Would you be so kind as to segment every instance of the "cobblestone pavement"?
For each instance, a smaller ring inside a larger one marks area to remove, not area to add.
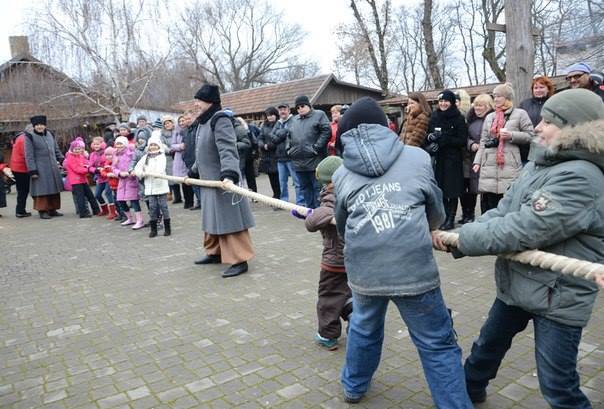
[[[316,322],[315,307],[321,245],[320,235],[307,233],[300,222],[284,212],[253,204],[257,227],[251,230],[257,254],[248,274],[229,280],[219,277],[225,266],[194,266],[192,260],[201,255],[199,215],[173,204],[173,236],[148,239],[146,230],[136,232],[100,218],[77,220],[70,195],[63,193],[64,217],[47,221],[36,218],[14,219],[15,193],[8,196],[9,208],[1,209],[0,238],[0,408],[263,408],[347,408],[341,397],[339,374],[345,353],[345,336],[336,352],[325,351],[312,343]],[[367,397],[356,407],[377,408],[429,408],[432,404],[416,352],[405,327],[392,306],[389,311],[382,360]],[[455,325],[465,356],[494,298],[491,257],[455,260],[440,252],[438,257],[445,299],[454,312]],[[497,377],[489,389],[488,401],[477,408],[545,408],[535,377],[532,329],[518,336]],[[597,408],[604,408],[604,301],[600,295],[592,319],[582,338],[579,366],[584,389]],[[261,192],[269,193],[266,175],[259,178]]]

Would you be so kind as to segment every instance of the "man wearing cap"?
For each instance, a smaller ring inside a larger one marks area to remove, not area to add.
[[[566,79],[568,82],[571,89],[584,88],[592,91],[598,95],[604,100],[604,90],[593,81],[591,77],[592,71],[591,67],[586,62],[578,62],[567,68],[567,74]]]
[[[604,194],[604,103],[597,95],[584,89],[571,89],[554,95],[546,101],[541,112],[542,120],[535,129],[537,136],[534,160],[527,165],[496,208],[484,214],[473,223],[464,225],[459,231],[459,251],[470,256],[497,255],[535,249],[597,263],[604,262]],[[529,322],[533,320],[537,372],[540,388],[545,399],[552,408],[586,409],[593,407],[580,388],[580,380],[576,369],[578,348],[583,328],[588,324],[599,286],[604,287],[604,279],[600,277],[598,283],[498,257],[495,264],[496,299],[465,363],[466,382],[471,399],[475,402],[485,401],[488,382],[494,378],[514,336],[525,329]],[[434,245],[441,249],[446,249],[435,236]]]
[[[31,178],[31,193],[34,203],[34,209],[38,211],[41,219],[48,219],[63,215],[57,211],[61,207],[60,198],[60,193],[63,188],[63,184],[59,164],[63,162],[64,157],[60,151],[53,134],[46,129],[47,121],[46,116],[40,115],[30,118],[34,133],[25,135],[25,157],[29,174]]]
[[[255,225],[248,200],[223,189],[201,187],[202,225],[204,232],[204,247],[207,255],[196,261],[197,265],[225,263],[231,265],[221,276],[226,277],[233,277],[248,271],[248,262],[254,255],[249,229]],[[192,172],[196,171],[202,180],[228,180],[237,185],[241,179],[235,132],[232,121],[222,111],[219,89],[216,85],[205,84],[195,93],[195,105],[199,112],[196,140],[196,161],[192,167]]]
[[[295,105],[298,114],[293,118],[289,138],[289,147],[286,142],[287,152],[292,160],[300,186],[300,190],[304,198],[305,206],[309,208],[316,208],[319,204],[319,195],[320,187],[315,176],[316,165],[326,156],[326,147],[330,137],[331,129],[329,120],[324,112],[313,109],[307,96],[302,95],[296,98]]]
[[[276,146],[275,151],[279,178],[280,190],[280,199],[284,201],[289,201],[289,193],[288,180],[291,175],[295,189],[296,204],[300,206],[304,206],[304,199],[299,187],[299,182],[293,164],[287,152],[288,144],[290,137],[290,130],[293,119],[288,103],[283,102],[277,106],[279,118],[273,129],[271,136],[272,143]]]
[[[144,139],[147,140],[151,137],[152,129],[149,125],[148,125],[146,116],[140,114],[137,118],[137,127],[134,133],[135,141],[137,141],[141,138],[140,134],[143,134]]]

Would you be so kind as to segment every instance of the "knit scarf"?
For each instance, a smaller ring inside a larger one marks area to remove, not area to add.
[[[496,108],[495,113],[495,117],[491,126],[490,132],[492,137],[499,139],[499,142],[497,149],[496,160],[496,164],[501,168],[505,166],[504,151],[505,140],[500,139],[499,138],[500,129],[504,127],[506,122],[505,116],[505,112],[509,109],[513,107],[513,103],[507,99],[502,107]]]

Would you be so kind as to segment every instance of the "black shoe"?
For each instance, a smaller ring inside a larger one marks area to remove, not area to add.
[[[152,238],[157,236],[157,221],[150,221],[150,225],[151,229],[149,234],[149,238]]]
[[[175,200],[171,203],[174,204],[178,204],[183,203],[183,201],[179,199],[177,200]]]
[[[441,230],[445,231],[454,229],[454,221],[452,220],[446,220],[439,228],[439,230]]]
[[[79,216],[81,219],[84,218],[90,218],[93,216],[89,213],[85,214],[83,214]]]
[[[193,208],[195,206],[192,204],[185,204],[183,208],[184,209],[186,210],[189,209]]]
[[[469,392],[468,390],[468,395],[472,403],[482,403],[486,401],[487,393],[486,395],[486,390],[483,390],[479,392]]]
[[[364,395],[356,396],[350,396],[345,393],[344,394],[344,402],[345,402],[349,404],[356,404],[360,402],[362,400],[363,396]]]
[[[62,217],[63,215],[63,214],[55,210],[53,210],[48,212],[48,215],[52,217]]]
[[[221,259],[220,255],[207,255],[202,258],[194,261],[194,264],[198,265],[213,264],[219,264],[221,263]]]
[[[28,212],[24,212],[26,213],[16,213],[16,217],[19,218],[23,218],[32,216],[32,213]]]
[[[191,210],[192,211],[201,209],[201,206],[200,205],[196,205],[192,207],[188,210]]]
[[[40,219],[44,219],[48,220],[53,218],[47,213],[49,212],[40,211],[39,214]]]
[[[222,277],[225,278],[234,277],[244,273],[248,271],[248,266],[247,262],[243,262],[237,264],[231,265],[228,269],[223,272]]]
[[[171,234],[171,219],[164,219],[164,236],[170,236]]]

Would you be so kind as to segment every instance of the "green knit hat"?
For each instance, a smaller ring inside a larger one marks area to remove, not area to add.
[[[316,169],[316,177],[319,182],[323,185],[327,184],[331,182],[332,176],[342,163],[343,161],[340,157],[336,156],[328,156],[319,163]]]
[[[571,89],[560,92],[554,95],[547,100],[542,109],[541,114],[542,118],[552,123],[560,128],[567,126],[573,126],[582,123],[600,119],[604,119],[604,104],[599,96],[593,92],[585,89]]]

